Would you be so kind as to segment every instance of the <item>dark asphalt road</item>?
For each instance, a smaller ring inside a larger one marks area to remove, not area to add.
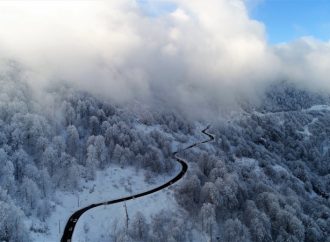
[[[82,214],[91,209],[103,205],[108,205],[118,203],[137,198],[151,194],[161,190],[173,184],[182,178],[186,172],[188,168],[186,161],[176,156],[177,153],[194,147],[203,143],[206,143],[214,140],[214,136],[206,132],[210,127],[208,126],[201,132],[209,137],[209,139],[191,145],[181,150],[175,151],[172,156],[180,163],[182,167],[180,172],[173,178],[164,184],[150,190],[144,192],[129,196],[105,202],[98,203],[92,204],[73,213],[68,220],[64,230],[61,242],[71,242],[74,229],[78,220]]]

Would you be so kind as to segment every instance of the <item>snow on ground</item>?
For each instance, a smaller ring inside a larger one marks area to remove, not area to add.
[[[114,165],[102,171],[98,171],[95,180],[86,182],[82,185],[83,190],[72,193],[68,192],[57,191],[54,196],[58,202],[54,203],[54,207],[51,215],[46,222],[49,229],[48,234],[40,233],[33,233],[31,234],[33,241],[39,242],[60,241],[67,220],[74,211],[87,206],[93,203],[97,203],[114,199],[145,191],[155,187],[170,179],[175,174],[169,175],[160,175],[153,179],[153,184],[146,182],[143,170],[139,171],[132,167],[126,167],[123,169],[118,166]],[[163,207],[167,204],[173,204],[172,199],[166,192],[161,192],[163,193],[153,195],[149,201],[143,199],[141,203],[135,203],[136,209],[145,207],[155,200],[160,201],[157,205],[157,207]],[[115,216],[116,212],[121,213],[122,203],[113,210],[112,206],[108,206],[109,212],[104,213],[104,208],[93,209],[89,214],[96,214],[93,216],[98,216],[98,211],[102,211],[101,213],[112,217]],[[93,220],[91,220],[92,224],[100,227],[102,223],[102,219],[100,224]],[[134,206],[132,205],[134,202],[131,202],[126,204],[129,209]],[[80,219],[78,225],[78,231],[81,231],[80,226]],[[178,166],[174,173],[178,172],[179,168]],[[91,232],[93,227],[91,224]]]
[[[97,207],[97,208],[87,211],[79,220],[75,229],[72,240],[73,242],[104,241],[109,241],[110,236],[114,231],[113,223],[117,223],[117,228],[120,229],[125,227],[125,212],[124,203],[114,204],[115,205]],[[128,201],[126,203],[128,215],[130,220],[134,217],[135,213],[139,211],[143,213],[145,217],[149,220],[151,215],[153,215],[164,209],[168,209],[174,211],[179,209],[174,198],[172,188],[167,188],[151,195]],[[99,239],[103,237],[103,239]]]
[[[328,105],[316,105],[312,106],[309,108],[305,110],[307,111],[330,111],[330,106]]]
[[[80,219],[79,219],[74,232],[72,242],[103,241],[109,241],[110,235],[114,233],[114,223],[117,223],[117,228],[120,229],[125,227],[125,212],[124,203],[117,204],[101,206],[90,210],[83,214]],[[173,193],[172,186],[163,190],[147,196],[132,200],[127,201],[126,204],[129,217],[133,218],[137,211],[142,212],[149,221],[151,216],[158,213],[164,209],[166,210],[179,211],[179,207],[176,202]],[[178,139],[173,134],[167,133],[161,129],[158,125],[154,127],[145,125],[139,122],[135,127],[140,130],[147,133],[156,130],[168,136],[172,141],[172,149],[177,150],[180,146],[185,147],[201,140],[198,135],[191,136],[183,143],[179,141],[175,141]],[[134,194],[147,190],[151,186],[144,183],[135,184],[132,188]],[[170,177],[158,177],[156,184],[161,184],[170,179]],[[200,125],[197,129],[198,133],[205,127]],[[179,172],[180,167],[176,167],[175,174]],[[204,140],[206,136],[202,135]],[[155,187],[158,185],[154,185],[151,187]]]
[[[330,111],[330,106],[328,105],[314,105],[306,109],[302,109],[301,111],[309,112],[310,111]],[[283,111],[267,112],[264,113],[254,110],[253,113],[254,114],[258,116],[262,116],[269,115],[279,114],[284,113],[291,112],[294,110],[290,111]],[[298,111],[297,109],[296,111]]]
[[[60,241],[65,226],[68,218],[76,211],[91,204],[115,199],[145,191],[164,183],[172,178],[180,169],[179,164],[171,175],[160,175],[151,180],[152,183],[145,181],[144,170],[137,171],[136,168],[128,167],[122,168],[116,165],[113,165],[102,171],[97,171],[97,175],[95,181],[88,181],[82,184],[82,190],[78,190],[74,192],[70,192],[56,191],[54,196],[56,201],[52,205],[51,216],[47,219],[46,224],[49,229],[47,234],[43,233],[31,232],[32,240],[37,242]],[[74,234],[73,241],[97,241],[99,235],[109,233],[109,231],[116,217],[120,223],[118,227],[122,227],[124,210],[123,203],[114,205],[106,206],[95,208],[85,213],[78,221]],[[154,194],[127,202],[127,208],[130,214],[134,215],[135,212],[142,211],[147,218],[151,215],[159,212],[163,209],[178,210],[171,188],[167,188]],[[180,147],[185,147],[193,143],[200,141],[200,138],[204,139],[206,135],[192,135],[182,143],[173,135],[162,130],[160,126],[151,127],[138,123],[135,127],[144,132],[149,132],[157,130],[170,137],[173,144],[172,148],[175,150]],[[42,227],[37,219],[30,219],[26,222],[29,227],[34,223],[33,227]],[[205,127],[201,125],[195,130],[199,133]]]
[[[313,118],[312,121],[303,127],[303,131],[297,131],[297,132],[302,134],[306,136],[307,136],[307,137],[312,135],[309,130],[309,126],[312,125],[318,121],[318,118]]]

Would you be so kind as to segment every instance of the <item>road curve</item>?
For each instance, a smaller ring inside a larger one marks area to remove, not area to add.
[[[60,242],[71,242],[73,233],[77,222],[81,215],[87,211],[93,208],[103,205],[109,205],[122,202],[151,194],[170,186],[182,178],[187,171],[188,167],[186,161],[176,156],[177,153],[211,141],[214,140],[214,136],[206,131],[209,129],[210,125],[201,131],[202,133],[208,136],[208,139],[191,145],[183,149],[173,152],[173,156],[176,160],[176,161],[180,163],[181,167],[181,171],[173,178],[167,182],[157,187],[147,191],[133,195],[117,199],[99,203],[92,204],[88,206],[78,210],[72,214],[68,220],[64,230],[63,235]]]

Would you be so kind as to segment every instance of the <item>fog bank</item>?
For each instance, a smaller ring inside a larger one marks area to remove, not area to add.
[[[149,102],[161,102],[179,107],[193,114],[196,109],[219,109],[233,105],[238,97],[247,97],[253,100],[271,81],[283,79],[293,81],[305,87],[330,91],[330,84],[328,80],[330,63],[330,42],[322,42],[310,37],[304,37],[294,42],[273,46],[268,44],[265,26],[260,22],[250,19],[245,0],[202,0],[144,1],[155,9],[163,7],[164,2],[172,4],[173,8],[155,15],[148,14],[138,1],[132,0],[103,1],[0,1],[0,59],[13,59],[22,64],[29,73],[29,83],[35,87],[43,87],[58,80],[70,82],[84,89],[119,102],[128,102],[136,99]]]

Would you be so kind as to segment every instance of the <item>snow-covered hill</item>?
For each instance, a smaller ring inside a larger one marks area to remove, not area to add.
[[[127,226],[125,210],[122,204],[94,209],[83,215],[74,233],[74,241],[273,241],[330,241],[330,106],[329,97],[323,94],[309,92],[282,82],[272,86],[260,100],[259,104],[244,105],[241,110],[217,120],[213,119],[211,131],[216,137],[215,142],[199,146],[180,154],[190,163],[186,177],[175,186],[151,196],[126,202],[129,219]],[[172,158],[172,151],[201,139],[200,129],[209,121],[197,122],[175,111],[142,107],[136,103],[132,106],[118,105],[65,85],[49,87],[45,92],[36,94],[17,73],[1,73],[0,85],[0,241],[59,241],[66,221],[73,211],[88,204],[137,192],[152,187],[175,174],[177,167]]]

